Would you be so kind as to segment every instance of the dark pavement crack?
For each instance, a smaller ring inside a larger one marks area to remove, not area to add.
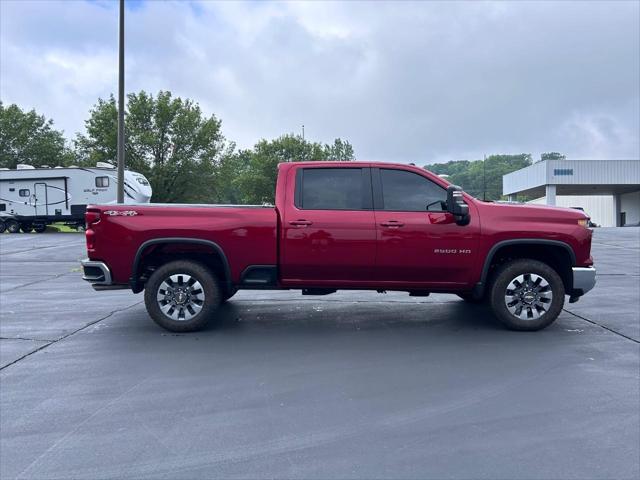
[[[71,273],[78,273],[76,272],[66,272],[61,274],[53,275],[49,276],[45,278],[41,278],[32,282],[31,282],[14,287],[6,290],[1,290],[3,291],[0,293],[5,293],[13,291],[18,289],[21,288],[33,285],[39,283],[51,280],[54,280],[63,276],[68,275]]]
[[[17,337],[0,337],[0,340],[19,340],[26,341],[47,342],[53,342],[56,340],[46,339],[37,339],[33,338]]]
[[[565,309],[562,309],[566,312],[580,319],[599,327],[619,336],[631,341],[637,344],[640,344],[640,340],[634,338],[620,332],[607,326],[587,318]]]
[[[72,246],[76,245],[76,242],[69,242],[60,244],[56,245],[42,246],[37,246],[29,249],[16,251],[12,251],[1,253],[0,255],[10,255],[31,252],[35,250],[42,250],[52,248],[58,248],[68,246]]]
[[[598,271],[597,275],[598,277],[603,276],[624,276],[622,277],[630,276],[635,277],[640,276],[640,274],[626,273],[599,273]]]
[[[594,241],[593,240],[592,244],[600,245],[617,248],[628,250],[640,250],[640,247],[623,246],[621,245],[607,243]]]
[[[125,311],[142,303],[142,300],[129,306],[114,310],[104,316],[86,324],[79,328],[57,339],[47,343],[11,362],[1,367],[0,370],[1,371],[46,348],[70,337],[84,330],[89,327],[109,318],[113,315],[120,312]]]

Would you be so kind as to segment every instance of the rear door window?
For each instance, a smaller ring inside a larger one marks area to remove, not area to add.
[[[295,204],[298,208],[308,210],[370,210],[372,205],[371,194],[370,174],[368,168],[305,168],[299,170],[297,176]]]

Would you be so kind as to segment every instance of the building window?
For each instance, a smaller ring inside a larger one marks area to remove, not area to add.
[[[4,204],[0,204],[0,211],[6,211],[6,204],[2,203]]]
[[[19,196],[22,197],[29,197],[30,195],[30,190],[28,189],[20,189],[19,192]]]
[[[554,169],[554,176],[572,176],[573,174],[573,169]]]
[[[105,188],[109,186],[109,177],[105,176],[101,176],[103,177],[96,177],[95,179],[95,183],[96,187],[101,188]]]

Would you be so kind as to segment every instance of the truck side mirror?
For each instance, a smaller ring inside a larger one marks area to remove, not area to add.
[[[470,221],[469,207],[464,201],[461,188],[454,185],[449,185],[447,188],[447,211],[453,215],[458,225],[467,225]]]

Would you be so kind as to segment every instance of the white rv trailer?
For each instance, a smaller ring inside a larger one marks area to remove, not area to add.
[[[0,169],[0,232],[6,230],[13,233],[33,231],[40,232],[45,231],[47,223],[62,222],[79,227],[84,226],[84,215],[87,204],[107,204],[116,202],[117,192],[117,170],[109,163],[99,162],[95,168],[74,167],[36,168],[26,165],[18,165],[17,169]],[[149,203],[152,193],[152,189],[147,179],[141,174],[126,170],[124,176],[125,203]]]

